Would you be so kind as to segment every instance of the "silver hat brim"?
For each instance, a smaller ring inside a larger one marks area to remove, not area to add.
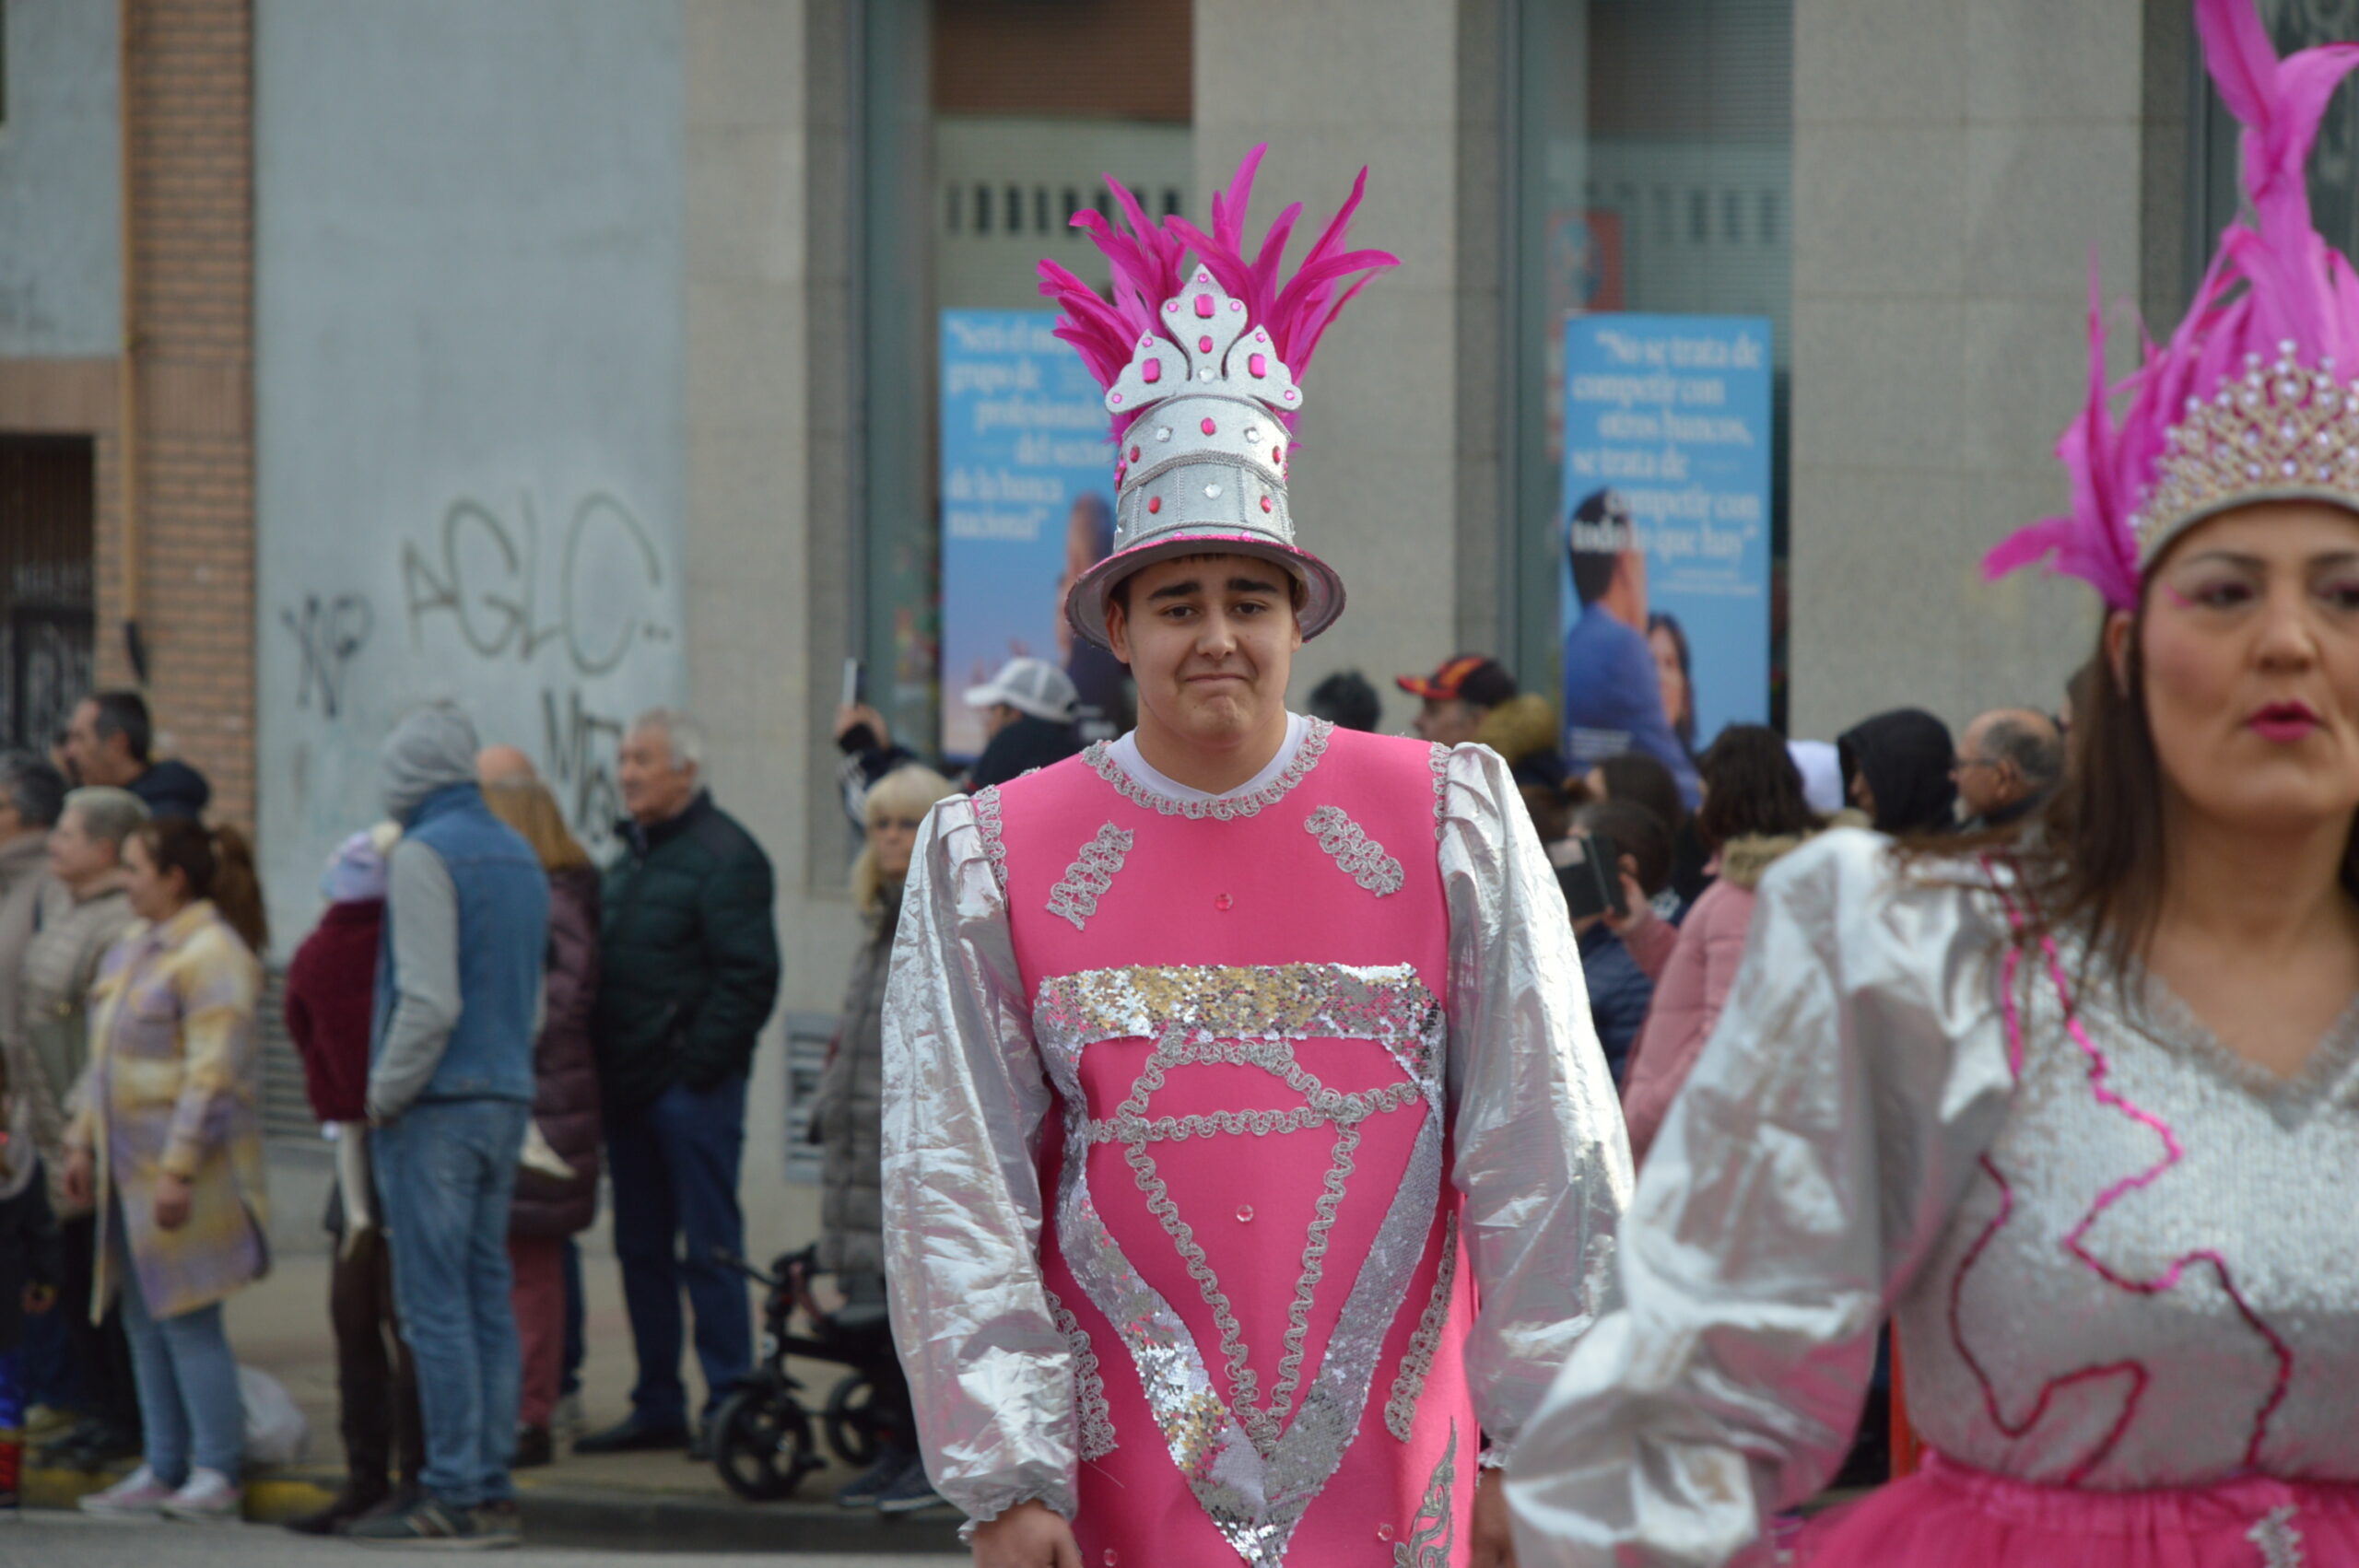
[[[1304,585],[1307,596],[1297,618],[1305,641],[1322,634],[1340,615],[1345,604],[1345,591],[1339,575],[1318,556],[1262,533],[1228,533],[1208,531],[1166,533],[1145,544],[1108,556],[1074,581],[1067,596],[1064,615],[1076,635],[1110,651],[1106,612],[1113,589],[1124,579],[1147,567],[1176,557],[1203,555],[1246,555],[1266,559],[1282,567]]]

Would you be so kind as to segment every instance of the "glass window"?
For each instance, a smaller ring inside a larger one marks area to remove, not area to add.
[[[1003,637],[987,652],[945,650],[944,596],[963,587],[942,581],[938,334],[945,311],[1046,310],[1033,268],[1048,255],[1103,287],[1108,269],[1086,234],[1070,225],[1080,210],[1112,211],[1100,175],[1112,173],[1151,214],[1187,210],[1192,181],[1191,0],[872,0],[862,11],[867,66],[864,82],[865,503],[857,521],[865,588],[861,643],[870,700],[885,711],[898,739],[925,754],[969,757],[980,743],[955,697],[1017,648]],[[1062,657],[1047,611],[1058,583],[1053,567],[1039,584],[1039,634],[1021,641],[1021,651]]]
[[[2211,84],[2202,64],[2200,39],[2189,29],[2192,79],[2202,88],[2196,108],[2197,199],[2189,203],[2188,294],[2190,298],[2222,231],[2242,207],[2237,146],[2239,126]],[[2324,239],[2348,255],[2359,255],[2359,92],[2345,82],[2322,119],[2309,167],[2309,189],[2315,224]],[[2359,0],[2258,0],[2259,9],[2281,54],[2359,37]]]
[[[1509,558],[1501,584],[1503,639],[1526,686],[1544,690],[1560,684],[1560,553],[1565,538],[1566,322],[1574,315],[1604,312],[1766,318],[1771,324],[1769,551],[1773,564],[1785,557],[1786,394],[1791,293],[1786,215],[1791,192],[1792,0],[1528,0],[1513,9],[1516,73],[1508,96],[1511,281],[1509,493],[1513,498]],[[1783,721],[1782,644],[1775,633],[1766,658],[1771,720]],[[1775,567],[1767,591],[1773,626],[1781,624]]]

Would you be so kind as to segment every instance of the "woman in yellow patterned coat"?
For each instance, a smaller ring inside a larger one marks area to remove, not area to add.
[[[163,1515],[194,1521],[236,1519],[244,1426],[235,1363],[223,1329],[221,1302],[268,1270],[262,1143],[256,1106],[259,1072],[256,1010],[264,926],[250,848],[236,831],[174,819],[145,825],[124,846],[130,904],[140,918],[104,959],[92,995],[91,1059],[79,1092],[81,1109],[68,1139],[67,1193],[96,1203],[100,1227],[94,1312],[120,1289],[140,1398],[146,1460],[128,1479],[83,1503],[88,1512]]]

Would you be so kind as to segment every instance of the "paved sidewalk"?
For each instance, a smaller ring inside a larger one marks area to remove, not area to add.
[[[807,1478],[792,1501],[751,1505],[730,1494],[710,1465],[692,1464],[677,1452],[577,1457],[561,1451],[552,1466],[518,1472],[517,1480],[532,1538],[551,1542],[852,1553],[957,1551],[955,1515],[945,1509],[898,1519],[836,1509],[826,1500],[850,1475],[836,1464]],[[231,1299],[226,1316],[238,1360],[278,1377],[308,1419],[309,1437],[304,1465],[249,1479],[248,1515],[257,1520],[280,1521],[324,1505],[341,1480],[343,1455],[337,1428],[334,1348],[326,1306],[329,1259],[323,1251],[277,1258],[272,1276]],[[583,1370],[583,1405],[593,1431],[625,1417],[635,1367],[616,1267],[610,1254],[584,1252],[588,1355]],[[38,1469],[27,1477],[27,1501],[36,1507],[65,1507],[109,1477]],[[816,1413],[840,1369],[822,1363],[800,1366]]]

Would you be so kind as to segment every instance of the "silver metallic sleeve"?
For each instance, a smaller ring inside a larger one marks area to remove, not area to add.
[[[1592,1024],[1565,899],[1504,761],[1486,748],[1468,745],[1448,757],[1439,808],[1439,863],[1450,920],[1448,1063],[1454,1165],[1481,1308],[1466,1352],[1470,1381],[1495,1464],[1514,1446],[1566,1357],[1610,1304],[1616,1230],[1631,1189],[1631,1164],[1618,1104]]]
[[[1997,976],[2003,935],[1978,895],[1930,874],[1895,869],[1882,837],[1839,829],[1790,854],[1761,884],[1743,966],[1720,1021],[1650,1153],[1621,1241],[1622,1305],[1580,1344],[1536,1417],[1510,1468],[1508,1490],[1524,1568],[1722,1564],[1756,1547],[1766,1515],[1810,1496],[1828,1480],[1848,1447],[1872,1368],[1877,1328],[1940,1235],[2005,1115],[2012,1086]]]
[[[884,1114],[882,1166],[885,1250],[893,1329],[910,1387],[928,1473],[942,1494],[978,1522],[992,1519],[1017,1503],[1038,1499],[1069,1518],[1075,1509],[1076,1423],[1071,1356],[1049,1308],[1038,1260],[1042,1224],[1038,1142],[1053,1101],[1038,1057],[1012,946],[1004,896],[968,801],[954,798],[931,812],[916,843],[888,978],[883,1022]]]

